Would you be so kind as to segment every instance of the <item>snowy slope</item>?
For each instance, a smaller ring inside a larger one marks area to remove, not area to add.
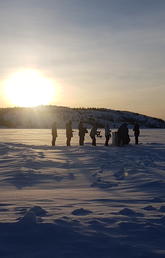
[[[86,145],[79,147],[77,143],[79,139],[75,130],[71,148],[65,146],[65,130],[58,130],[57,147],[50,147],[51,138],[50,130],[42,130],[0,129],[0,136],[0,257],[7,258],[52,258],[56,257],[61,258],[76,257],[91,258],[99,257],[106,258],[121,258],[125,257],[146,258],[161,258],[165,257],[164,241],[165,237],[165,136],[165,130],[141,130],[140,144],[136,146],[132,137],[130,146],[124,147],[104,147],[104,138],[99,138],[97,147],[91,146],[90,138],[86,136]]]
[[[65,125],[68,120],[73,120],[73,127],[77,128],[78,123],[80,119],[87,123],[87,126],[89,126],[95,121],[97,122],[99,127],[104,127],[106,121],[107,122],[111,123],[111,127],[118,127],[121,123],[126,122],[131,126],[137,121],[141,127],[154,128],[165,128],[165,123],[162,119],[154,118],[147,116],[135,113],[124,111],[117,111],[109,109],[86,109],[80,108],[75,109],[71,108],[54,106],[40,106],[42,107],[30,108],[14,108],[0,109],[0,127],[5,126],[11,128],[50,128],[53,122],[56,121],[58,128],[65,128]]]

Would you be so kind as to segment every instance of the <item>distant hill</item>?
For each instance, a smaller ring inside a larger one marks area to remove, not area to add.
[[[126,111],[118,111],[109,109],[99,108],[71,108],[59,106],[38,106],[40,107],[30,108],[17,107],[13,108],[0,108],[0,127],[15,128],[51,128],[52,123],[55,121],[57,122],[58,128],[64,128],[66,121],[71,120],[73,121],[73,127],[76,128],[80,119],[84,121],[90,127],[95,120],[99,127],[104,127],[105,123],[109,122],[112,128],[118,127],[121,123],[126,122],[131,126],[137,121],[141,127],[152,128],[165,128],[165,121],[161,119],[156,118],[140,114]]]

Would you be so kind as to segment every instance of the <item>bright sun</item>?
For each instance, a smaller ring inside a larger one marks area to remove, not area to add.
[[[35,70],[23,70],[15,73],[8,79],[6,80],[5,85],[5,93],[11,104],[18,106],[29,107],[40,105],[44,105],[48,104],[52,101],[55,96],[55,87],[53,83],[50,79],[43,77],[41,73]]]

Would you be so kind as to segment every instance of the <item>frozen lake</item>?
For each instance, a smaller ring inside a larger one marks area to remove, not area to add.
[[[51,129],[0,129],[0,142],[9,142],[26,144],[35,145],[51,145]],[[141,129],[141,134],[139,138],[139,142],[142,143],[165,143],[165,129]],[[65,130],[63,129],[59,129],[58,132],[58,137],[56,141],[56,145],[62,146],[65,145],[66,141]],[[71,143],[74,146],[78,145],[78,130],[74,129],[73,137]],[[102,145],[103,144],[105,139],[104,135],[104,131],[102,130],[101,135],[102,133],[102,138],[97,137],[97,143]],[[91,130],[88,130],[88,134],[86,134],[85,143],[86,143],[90,144],[91,140],[89,136],[89,131]],[[134,143],[134,139],[132,130],[131,129],[129,130],[131,141],[131,143]],[[112,132],[116,131],[117,130],[113,129]],[[111,144],[111,139],[110,142]]]
[[[0,250],[0,257],[5,258],[52,258],[56,257],[61,258],[127,258],[165,258],[164,242],[165,236],[165,129],[142,129],[139,142],[143,144],[135,145],[132,130],[130,130],[131,142],[128,146],[120,147],[104,147],[104,137],[97,138],[98,146],[92,146],[89,133],[86,138],[85,146],[78,146],[78,131],[75,129],[71,147],[66,147],[65,130],[58,130],[57,146],[51,147],[51,130],[45,129],[0,129],[0,237],[1,241]]]

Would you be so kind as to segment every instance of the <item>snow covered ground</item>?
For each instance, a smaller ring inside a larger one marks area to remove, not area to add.
[[[141,130],[140,145],[134,145],[134,140],[131,135],[131,145],[124,147],[104,147],[104,137],[97,138],[98,146],[91,146],[90,136],[87,136],[85,146],[78,146],[78,134],[75,129],[71,147],[65,146],[65,130],[58,130],[57,147],[50,146],[51,140],[50,130],[44,129],[0,129],[0,258],[7,258],[79,258],[112,258],[122,258],[126,257],[137,258],[165,258],[165,129],[155,130]]]

